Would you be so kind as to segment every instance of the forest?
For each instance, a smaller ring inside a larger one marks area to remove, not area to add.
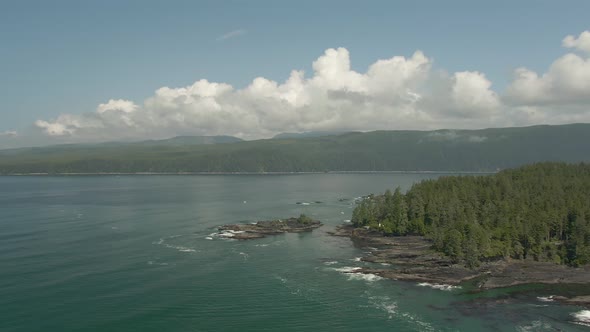
[[[293,137],[247,141],[229,137],[178,137],[170,140],[127,143],[75,144],[5,150],[0,150],[0,175],[41,173],[54,174],[77,173],[236,173],[369,171],[452,171],[456,172],[477,171],[490,172],[543,161],[576,162],[590,162],[590,124],[571,124],[565,125],[485,129],[477,130],[442,130],[428,131],[406,130],[355,132],[317,137]]]
[[[447,176],[414,184],[405,194],[398,188],[380,195],[371,195],[359,202],[353,212],[352,223],[357,227],[368,227],[392,236],[423,235],[432,240],[434,250],[447,254],[455,263],[462,263],[469,267],[478,267],[482,262],[506,258],[547,261],[574,266],[590,263],[590,164],[538,163],[514,169],[505,170],[489,176]]]

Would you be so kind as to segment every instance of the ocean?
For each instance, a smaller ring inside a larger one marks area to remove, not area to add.
[[[330,236],[327,232],[350,220],[355,197],[400,187],[404,190],[420,180],[438,177],[445,174],[357,174],[106,176],[26,176],[0,177],[0,331],[380,331],[587,331],[590,312],[580,307],[559,305],[548,297],[558,292],[571,292],[572,288],[532,285],[477,293],[470,285],[454,287],[387,280],[377,276],[346,273],[371,264],[359,261],[364,249],[354,247],[349,239]],[[218,225],[299,216],[302,212],[326,224],[311,233],[278,235],[256,240],[240,241],[217,236]]]

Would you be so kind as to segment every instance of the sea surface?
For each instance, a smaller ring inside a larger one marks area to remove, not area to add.
[[[0,331],[386,331],[588,331],[588,327],[580,325],[590,314],[581,307],[565,306],[550,301],[550,295],[577,291],[573,289],[532,286],[475,293],[470,285],[457,288],[387,280],[376,276],[345,273],[369,264],[359,261],[364,249],[353,247],[348,239],[329,236],[327,232],[351,218],[353,198],[399,186],[405,190],[417,181],[437,177],[442,174],[307,174],[299,175],[107,176],[0,177]],[[279,235],[253,241],[239,241],[217,236],[216,227],[223,224],[291,217],[303,213],[320,220],[326,225],[311,233]]]

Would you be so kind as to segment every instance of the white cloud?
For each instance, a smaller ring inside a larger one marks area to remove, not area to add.
[[[562,42],[562,45],[567,48],[575,48],[581,51],[585,52],[590,53],[590,31],[584,31],[577,38],[573,35],[569,35],[564,38]]]
[[[246,30],[242,29],[238,29],[226,33],[222,35],[217,38],[218,41],[222,41],[233,38],[241,36],[246,34],[247,32]]]
[[[111,100],[97,107],[96,112],[79,114],[63,114],[53,121],[39,120],[35,124],[49,136],[68,137],[77,141],[154,138],[181,135],[233,135],[247,139],[268,137],[280,132],[403,129],[467,128],[590,121],[590,59],[571,53],[558,58],[543,75],[524,68],[518,69],[513,80],[502,96],[492,89],[492,83],[483,72],[463,71],[452,73],[432,69],[433,61],[419,50],[409,57],[400,56],[379,60],[369,66],[365,73],[352,70],[349,51],[344,48],[327,49],[312,65],[313,73],[306,76],[303,71],[293,70],[287,80],[281,83],[259,76],[246,87],[237,89],[228,84],[212,82],[202,79],[189,86],[176,88],[162,87],[140,105],[128,100]],[[585,34],[569,42],[582,46]]]
[[[515,71],[515,76],[511,85],[507,88],[506,97],[509,102],[521,105],[573,104],[586,103],[590,103],[590,59],[581,57],[575,54],[569,53],[559,58],[552,63],[547,72],[541,75],[526,68],[520,68]]]
[[[590,100],[590,31],[583,31],[577,39],[571,35],[564,38],[561,44],[565,47],[578,49],[589,53],[584,56],[572,53],[568,53],[560,57],[553,62],[545,73],[540,74],[524,67],[519,68],[515,71],[513,80],[506,90],[505,99],[509,104],[525,106],[561,106],[584,105],[588,108]]]
[[[9,130],[1,132],[0,133],[0,137],[9,137],[9,138],[13,137],[17,137],[18,136],[18,132],[13,130]]]
[[[107,103],[101,104],[97,107],[97,112],[100,113],[118,111],[126,113],[130,113],[137,110],[138,106],[131,101],[119,99],[117,100],[110,99]]]
[[[37,120],[35,123],[36,126],[44,130],[47,135],[52,136],[58,136],[69,135],[74,131],[76,127],[68,128],[68,125],[64,123],[64,118],[60,116],[55,122],[49,122],[42,120]]]
[[[492,83],[486,78],[484,74],[477,72],[469,72],[458,72],[454,74],[452,90],[453,109],[464,114],[471,116],[477,116],[477,113],[489,113],[498,110],[500,103],[499,99],[495,92],[490,89]]]

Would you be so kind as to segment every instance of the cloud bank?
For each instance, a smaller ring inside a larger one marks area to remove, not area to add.
[[[492,83],[483,72],[467,71],[451,73],[433,69],[433,60],[419,50],[409,56],[396,56],[376,61],[364,73],[351,70],[351,56],[346,48],[329,48],[313,62],[311,75],[306,75],[303,71],[293,70],[287,80],[281,83],[258,76],[246,87],[239,89],[225,83],[210,82],[202,78],[189,86],[176,88],[162,87],[141,104],[128,100],[111,100],[98,106],[94,112],[79,114],[63,114],[52,120],[38,120],[34,125],[47,136],[83,141],[154,138],[181,135],[232,135],[247,139],[264,138],[283,132],[400,129],[474,128],[551,123],[590,122],[590,31],[584,31],[578,36],[566,36],[561,45],[572,50],[554,61],[544,73],[537,73],[524,67],[515,70],[513,79],[503,93],[494,91]],[[226,39],[244,33],[237,30],[219,38]]]

